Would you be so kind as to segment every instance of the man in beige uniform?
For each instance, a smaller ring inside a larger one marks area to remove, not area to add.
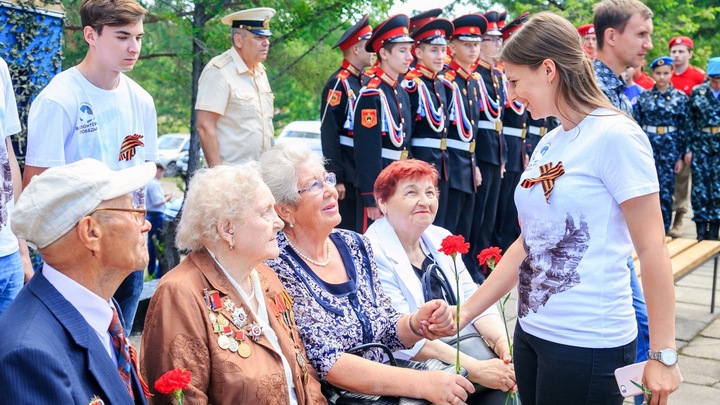
[[[269,28],[269,20],[275,15],[275,10],[270,8],[254,8],[233,13],[223,18],[221,23],[232,26],[231,35],[232,47],[224,53],[213,58],[205,67],[199,80],[199,90],[195,107],[197,111],[197,128],[206,161],[211,166],[223,163],[236,164],[249,159],[254,159],[272,146],[274,141],[273,118],[273,94],[270,87],[265,69],[262,63],[267,57],[270,43],[269,38],[272,34]]]

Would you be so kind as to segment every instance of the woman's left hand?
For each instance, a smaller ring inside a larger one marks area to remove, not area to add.
[[[431,300],[421,306],[414,316],[421,325],[421,332],[426,339],[433,340],[441,337],[452,336],[456,333],[455,312],[449,307],[445,301],[439,300]]]
[[[666,405],[670,394],[678,389],[682,381],[682,377],[679,368],[677,364],[669,367],[657,361],[649,360],[645,367],[643,377],[643,384],[645,388],[651,392],[648,402],[649,405]]]
[[[506,337],[501,335],[496,339],[494,343],[493,350],[503,362],[508,363],[512,363],[512,357],[509,346],[508,341]]]

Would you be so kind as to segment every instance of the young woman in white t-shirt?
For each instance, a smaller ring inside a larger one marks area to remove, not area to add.
[[[515,197],[523,233],[508,250],[490,277],[462,307],[462,326],[518,285],[518,323],[515,330],[514,357],[518,388],[522,404],[619,404],[623,401],[613,376],[614,370],[634,362],[637,331],[632,303],[628,259],[634,246],[640,260],[650,322],[650,351],[662,351],[662,360],[650,360],[645,368],[643,383],[652,393],[650,404],[665,404],[669,394],[677,389],[681,379],[675,353],[674,290],[669,256],[664,244],[664,232],[658,196],[658,184],[650,145],[644,133],[632,119],[613,107],[596,85],[591,61],[583,53],[576,30],[567,20],[551,13],[541,13],[533,18],[506,43],[502,55],[509,84],[509,97],[526,105],[533,118],[558,117],[562,125],[545,136],[537,146],[517,188]]]

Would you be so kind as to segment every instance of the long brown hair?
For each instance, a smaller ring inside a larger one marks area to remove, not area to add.
[[[620,113],[610,102],[597,85],[592,62],[582,49],[581,40],[574,26],[567,20],[551,12],[541,12],[533,17],[505,43],[500,58],[504,62],[528,66],[534,70],[540,67],[544,60],[549,59],[554,62],[557,70],[558,88],[554,102],[558,108],[566,106],[576,112],[584,113],[583,107],[611,109]],[[569,119],[560,109],[559,113],[565,118]]]

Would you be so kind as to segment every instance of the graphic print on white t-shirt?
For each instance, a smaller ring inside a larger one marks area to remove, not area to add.
[[[552,296],[572,288],[580,283],[580,275],[577,271],[578,266],[589,246],[590,234],[587,221],[584,214],[573,214],[568,212],[565,219],[557,218],[552,218],[546,221],[536,222],[523,230],[526,239],[525,248],[528,254],[524,261],[520,264],[518,290],[519,294],[518,307],[518,316],[522,318],[528,314],[530,310],[537,313],[541,306],[545,305]]]
[[[97,122],[91,105],[86,102],[82,102],[79,108],[78,113],[78,118],[77,122],[76,131],[82,134],[87,134],[99,131],[98,130]]]

